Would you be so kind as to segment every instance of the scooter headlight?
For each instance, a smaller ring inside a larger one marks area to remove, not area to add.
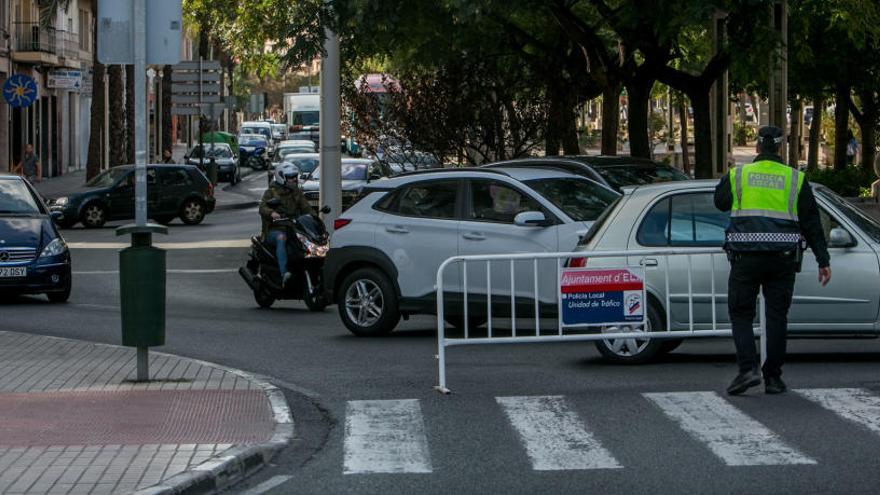
[[[313,242],[304,235],[300,233],[297,233],[297,237],[300,242],[304,248],[306,252],[306,257],[325,257],[327,253],[328,249],[328,245],[323,245],[317,244]]]

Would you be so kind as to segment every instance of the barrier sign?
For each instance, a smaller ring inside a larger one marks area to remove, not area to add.
[[[645,307],[644,268],[566,268],[561,271],[560,288],[560,312],[562,326],[627,325],[640,324],[644,323]]]

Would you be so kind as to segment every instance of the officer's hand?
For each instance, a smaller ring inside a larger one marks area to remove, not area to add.
[[[277,220],[281,218],[281,215],[277,212],[273,211],[271,214],[271,218],[274,220]]]
[[[820,283],[823,287],[829,283],[831,279],[831,271],[830,267],[820,267],[818,271],[818,279]]]

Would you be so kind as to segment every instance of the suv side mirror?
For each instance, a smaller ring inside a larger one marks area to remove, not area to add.
[[[547,220],[545,216],[542,212],[532,211],[528,211],[517,214],[514,219],[514,224],[518,226],[527,227],[542,227],[547,225]]]
[[[849,232],[842,228],[837,227],[830,230],[830,238],[829,247],[850,247],[855,245],[855,241]]]

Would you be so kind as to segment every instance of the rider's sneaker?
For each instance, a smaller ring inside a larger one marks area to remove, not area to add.
[[[291,272],[285,272],[282,278],[282,287],[286,287],[286,286],[288,282],[292,277],[293,276]]]

